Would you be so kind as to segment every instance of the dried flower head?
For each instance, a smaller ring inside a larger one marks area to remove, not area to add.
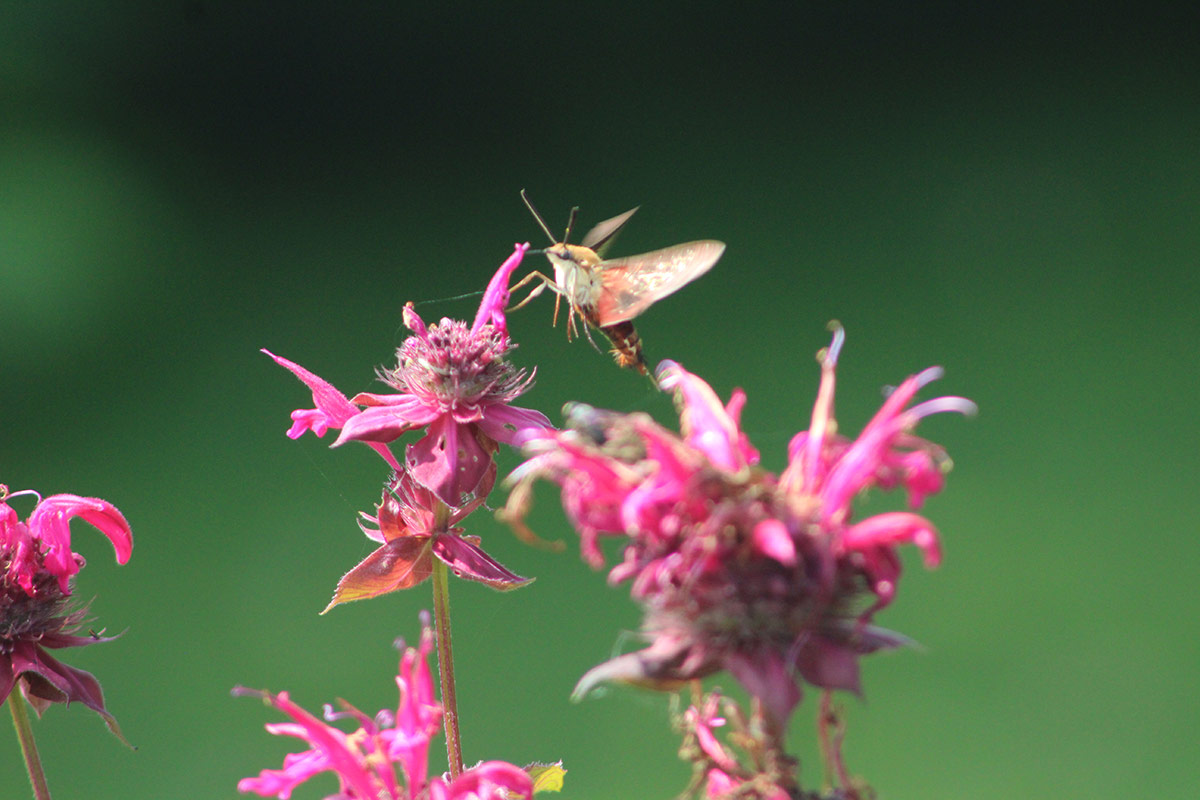
[[[505,515],[519,520],[529,499],[529,483],[539,477],[559,483],[566,513],[581,536],[584,557],[596,567],[603,563],[598,537],[625,536],[622,561],[610,571],[609,582],[632,581],[632,595],[643,607],[647,648],[615,658],[587,672],[576,689],[581,694],[600,681],[615,680],[668,689],[722,669],[730,671],[782,726],[800,698],[799,678],[821,688],[859,690],[859,656],[904,642],[904,638],[869,625],[874,613],[893,600],[901,569],[896,546],[914,542],[932,567],[941,557],[933,524],[913,512],[890,512],[855,521],[851,500],[868,487],[905,487],[913,510],[941,486],[948,460],[941,448],[910,433],[921,417],[943,411],[972,412],[975,406],[962,398],[947,397],[909,406],[917,390],[941,374],[933,368],[908,379],[893,391],[875,417],[854,441],[837,434],[833,411],[835,366],[844,335],[838,328],[832,345],[821,353],[822,379],[810,427],[791,440],[788,466],[779,477],[757,466],[758,454],[738,427],[745,396],[739,389],[726,406],[703,380],[668,361],[656,371],[663,389],[674,392],[680,414],[680,433],[667,430],[642,413],[619,414],[577,405],[567,409],[567,430],[527,431],[519,440],[531,457],[508,478],[515,486]]]
[[[91,674],[62,663],[48,654],[47,649],[87,646],[113,637],[73,635],[83,622],[86,610],[70,602],[73,578],[85,564],[83,557],[71,549],[69,521],[78,516],[97,528],[113,543],[118,563],[125,564],[132,552],[132,536],[129,524],[115,507],[101,499],[59,493],[39,500],[27,520],[22,521],[8,501],[23,495],[38,496],[31,491],[9,493],[8,487],[0,484],[0,703],[17,687],[39,715],[52,703],[81,702],[101,715],[110,729],[120,737],[115,721],[105,708],[100,684]]]

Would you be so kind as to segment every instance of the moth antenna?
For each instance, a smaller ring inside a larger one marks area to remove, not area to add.
[[[565,243],[569,242],[571,232],[574,226],[577,216],[579,210],[579,206],[573,206],[570,212],[566,230],[562,241]]]
[[[558,244],[554,236],[550,231],[546,223],[527,196],[525,189],[521,189],[520,195],[528,209],[529,209],[537,222],[552,244]]]

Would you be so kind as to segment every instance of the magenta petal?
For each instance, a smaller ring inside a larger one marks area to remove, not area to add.
[[[528,243],[515,245],[514,252],[503,263],[493,276],[485,292],[471,330],[473,335],[478,333],[483,326],[489,322],[501,331],[507,333],[506,322],[503,312],[509,301],[508,285],[512,274],[521,263],[524,253],[529,247]]]
[[[98,498],[86,498],[70,494],[57,494],[46,498],[35,507],[28,520],[28,527],[34,538],[42,540],[47,548],[45,559],[46,568],[59,578],[60,586],[64,593],[69,593],[68,581],[80,568],[70,547],[69,521],[78,515],[98,529],[109,539],[115,550],[118,563],[125,564],[130,557],[133,544],[130,525],[112,504]]]
[[[407,448],[406,460],[408,469],[419,483],[432,491],[446,504],[457,507],[474,498],[463,495],[474,495],[492,462],[491,453],[482,446],[477,437],[473,425],[459,425],[448,417],[441,417],[430,425],[426,436]]]
[[[780,725],[785,727],[792,712],[801,699],[801,692],[796,680],[778,652],[763,648],[756,655],[738,654],[728,660],[727,667],[734,676],[750,693],[761,701],[766,709]]]
[[[869,518],[852,526],[842,533],[841,545],[848,550],[861,551],[876,547],[888,547],[911,542],[921,549],[926,567],[936,567],[941,561],[940,545],[936,529],[926,518],[910,512],[886,512]]]
[[[448,800],[489,800],[502,797],[514,800],[531,798],[533,794],[533,782],[529,775],[522,769],[512,764],[498,761],[489,761],[480,764],[463,773],[449,785],[447,795]]]
[[[747,466],[737,423],[709,385],[699,377],[686,371],[681,365],[671,361],[663,361],[656,370],[661,388],[674,392],[680,411],[681,430],[689,444],[704,453],[715,466],[731,471],[737,471]],[[742,403],[731,401],[731,406],[739,416]]]
[[[310,389],[317,409],[325,415],[327,427],[338,428],[349,418],[358,412],[357,408],[338,390],[326,381],[297,364],[263,349],[261,351],[290,371]],[[289,431],[290,438],[296,438],[298,434],[294,435]],[[298,426],[302,420],[296,420]],[[316,427],[310,427],[315,433]],[[297,430],[294,425],[292,431]]]
[[[766,519],[761,521],[754,527],[752,536],[755,548],[760,552],[772,558],[785,566],[795,566],[798,562],[795,544],[785,524],[777,519]]]
[[[434,541],[433,550],[435,555],[450,567],[458,577],[482,583],[494,589],[507,591],[523,587],[534,580],[516,575],[493,559],[479,547],[454,534],[439,534]]]
[[[814,635],[802,647],[798,657],[797,669],[808,683],[826,689],[848,690],[857,694],[861,693],[859,658],[861,651],[849,645],[832,641],[819,635]]]
[[[371,775],[345,741],[345,734],[327,725],[290,701],[287,692],[281,692],[277,695],[269,696],[271,703],[279,710],[291,717],[303,730],[302,734],[297,733],[322,755],[330,768],[362,798],[376,797],[377,788]],[[312,773],[305,759],[285,760],[285,772],[296,770],[307,779]]]
[[[366,408],[344,422],[341,433],[332,446],[336,447],[348,441],[356,441],[386,443],[394,440],[417,425],[396,412],[393,407],[385,406]]]
[[[496,405],[486,408],[482,418],[476,424],[488,437],[505,444],[512,444],[519,433],[524,437],[537,430],[553,430],[552,424],[544,414],[536,410],[504,405]]]

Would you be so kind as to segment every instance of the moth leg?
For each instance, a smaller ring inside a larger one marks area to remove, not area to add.
[[[561,294],[561,290],[554,281],[538,271],[533,271],[520,280],[509,289],[510,295],[514,293],[532,280],[540,280],[540,284],[534,287],[527,296],[520,302],[505,311],[511,312],[521,308],[544,291],[548,286],[554,290],[556,294]]]
[[[596,343],[590,332],[590,326],[586,322],[582,325],[587,340],[596,351],[602,353],[604,352]]]

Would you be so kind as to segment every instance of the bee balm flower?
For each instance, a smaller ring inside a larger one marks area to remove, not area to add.
[[[940,411],[974,412],[974,405],[963,398],[945,397],[910,406],[917,391],[942,373],[929,369],[901,383],[856,440],[838,436],[833,414],[835,367],[844,336],[839,328],[830,347],[821,354],[822,379],[810,426],[791,441],[788,466],[779,477],[758,466],[758,454],[741,431],[738,418],[746,397],[738,390],[726,406],[703,380],[670,361],[657,370],[661,386],[675,395],[681,418],[680,433],[667,430],[642,413],[619,414],[577,405],[569,408],[567,430],[528,431],[519,438],[530,458],[509,476],[515,487],[505,515],[519,519],[529,495],[528,482],[541,477],[559,483],[566,513],[582,537],[583,555],[597,567],[604,561],[596,540],[602,536],[625,536],[623,559],[610,571],[609,582],[631,581],[633,597],[643,606],[647,648],[615,658],[587,672],[576,689],[578,695],[602,680],[617,680],[667,689],[723,669],[730,671],[782,726],[800,699],[800,679],[821,688],[859,690],[859,656],[904,642],[903,638],[869,625],[875,612],[893,600],[901,570],[896,548],[905,542],[919,546],[929,567],[940,561],[939,541],[932,523],[912,511],[890,512],[857,521],[850,501],[866,488],[905,486],[914,512],[928,495],[939,490],[948,460],[941,448],[910,433],[921,418]]]
[[[98,636],[78,636],[73,633],[82,623],[86,608],[71,608],[72,580],[85,563],[83,557],[71,550],[69,522],[79,516],[102,532],[113,543],[118,563],[125,564],[132,552],[132,536],[129,524],[113,505],[101,499],[59,494],[40,499],[25,522],[7,502],[21,495],[37,495],[28,491],[9,493],[7,486],[0,485],[0,703],[17,687],[40,715],[51,703],[81,702],[102,716],[111,730],[120,735],[113,717],[106,711],[100,684],[91,674],[57,661],[46,650],[83,646],[112,639]]]
[[[446,318],[428,327],[410,304],[403,311],[405,325],[413,332],[397,351],[397,367],[380,371],[379,377],[398,392],[394,394],[362,393],[349,400],[326,382],[293,363],[268,353],[279,363],[292,371],[312,389],[317,408],[293,412],[294,425],[288,435],[295,438],[308,429],[321,436],[329,427],[342,429],[335,446],[351,440],[364,441],[377,449],[394,469],[400,467],[386,446],[409,430],[427,429],[423,437],[406,448],[405,465],[419,483],[434,492],[447,505],[455,507],[469,503],[478,495],[498,443],[511,443],[517,431],[529,427],[549,427],[549,421],[541,412],[509,405],[531,385],[533,375],[513,366],[505,357],[513,346],[502,311],[509,300],[508,282],[528,246],[521,244],[497,271],[488,286],[473,324]]]
[[[429,778],[427,761],[430,742],[440,726],[442,708],[435,698],[428,657],[433,645],[433,634],[426,620],[418,648],[405,648],[396,678],[400,699],[396,711],[382,710],[372,718],[342,700],[340,713],[326,706],[325,719],[319,719],[292,702],[286,692],[274,694],[237,689],[236,694],[258,694],[292,721],[267,725],[268,732],[300,738],[311,746],[307,751],[287,756],[281,770],[264,770],[256,777],[241,780],[238,791],[287,800],[297,785],[322,772],[334,772],[340,789],[327,800],[529,800],[536,786],[529,772],[507,762],[493,761],[480,763],[449,782],[443,776]],[[351,734],[327,723],[345,718],[358,726]],[[403,779],[398,776],[395,767],[399,766]]]

